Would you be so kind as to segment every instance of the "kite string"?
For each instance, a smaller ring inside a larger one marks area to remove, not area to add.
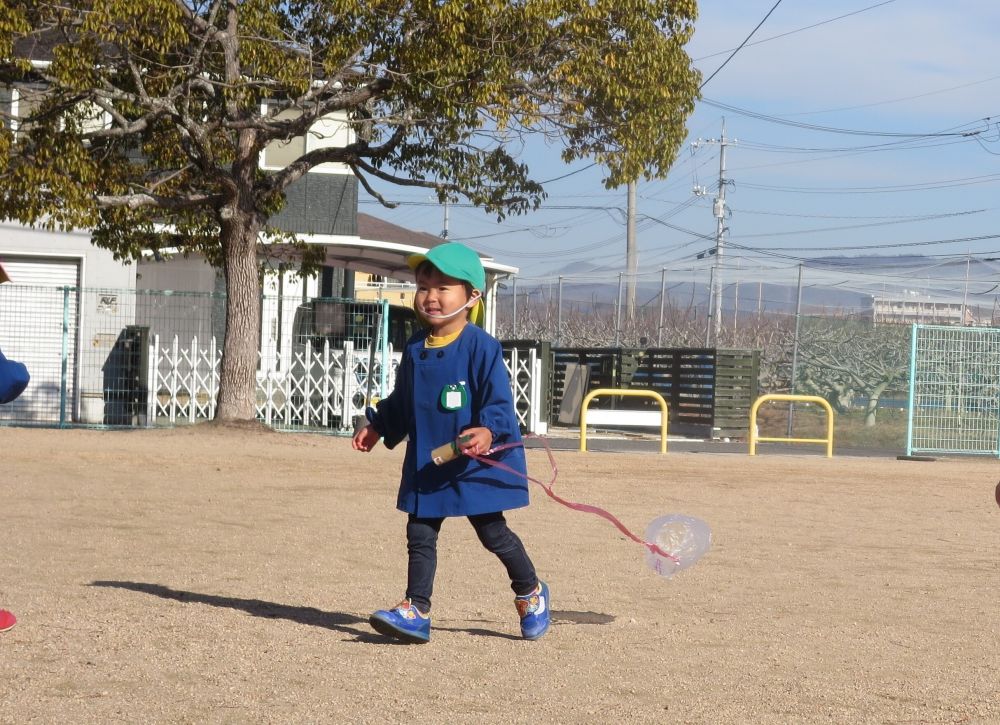
[[[523,441],[504,444],[491,448],[485,455],[479,455],[469,452],[465,454],[481,463],[498,468],[539,485],[549,497],[561,505],[576,511],[594,514],[607,520],[629,539],[644,546],[654,554],[668,559],[679,565],[681,560],[675,555],[665,551],[660,547],[637,536],[628,529],[622,522],[609,512],[596,506],[569,501],[561,497],[552,490],[558,474],[558,468],[550,446],[544,437],[529,434],[525,437],[535,438],[541,442],[549,459],[552,471],[551,481],[547,484],[515,469],[500,461],[488,457],[502,451],[517,447],[523,447]]]

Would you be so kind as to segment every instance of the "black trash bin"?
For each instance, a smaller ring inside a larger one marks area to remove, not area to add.
[[[149,368],[148,353],[149,327],[129,325],[121,332],[104,366],[104,423],[108,425],[146,426],[146,407],[148,398],[147,377]]]

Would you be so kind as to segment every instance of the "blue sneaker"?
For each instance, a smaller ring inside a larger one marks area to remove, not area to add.
[[[370,625],[379,633],[410,643],[424,643],[429,641],[430,633],[430,615],[421,613],[408,599],[404,599],[392,609],[375,611],[369,618]]]
[[[515,597],[515,603],[520,619],[522,636],[529,640],[536,640],[546,633],[550,624],[550,599],[548,585],[540,581],[533,593],[525,595],[519,595]]]

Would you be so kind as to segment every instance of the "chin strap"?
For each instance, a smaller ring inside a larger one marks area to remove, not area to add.
[[[433,315],[425,311],[423,307],[418,308],[421,315],[430,320],[447,320],[469,309],[477,303],[482,297],[478,293],[466,303],[454,311],[447,314]]]

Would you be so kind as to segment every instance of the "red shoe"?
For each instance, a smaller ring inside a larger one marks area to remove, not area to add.
[[[9,611],[0,609],[0,632],[4,632],[14,627],[17,621],[14,615]]]

